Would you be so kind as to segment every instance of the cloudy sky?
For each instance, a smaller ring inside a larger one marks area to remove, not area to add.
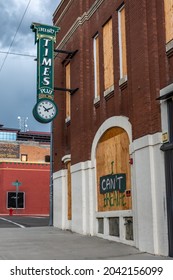
[[[0,0],[0,99],[1,97],[0,106],[0,124],[2,124],[6,127],[15,128],[19,128],[19,123],[18,116],[20,116],[22,120],[28,118],[27,123],[29,130],[42,131],[50,131],[50,124],[41,124],[35,120],[32,114],[32,110],[36,102],[36,63],[34,60],[34,55],[36,58],[36,46],[34,43],[34,34],[30,28],[31,22],[37,22],[50,25],[52,24],[52,15],[61,0],[6,0],[4,1]],[[22,54],[22,56],[9,54],[11,53]],[[23,54],[31,55],[32,56],[23,56]],[[8,56],[5,52],[9,53]]]

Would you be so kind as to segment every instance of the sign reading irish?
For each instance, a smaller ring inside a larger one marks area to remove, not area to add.
[[[57,113],[57,108],[55,103],[53,102],[54,98],[54,45],[56,41],[56,33],[59,32],[60,28],[55,26],[44,25],[37,23],[32,23],[31,28],[35,34],[35,43],[37,43],[37,103],[33,110],[33,114],[36,119],[40,122],[47,123],[53,120]]]

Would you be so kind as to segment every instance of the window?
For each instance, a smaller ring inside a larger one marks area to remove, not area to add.
[[[112,19],[111,19],[104,25],[103,30],[103,49],[104,67],[104,84],[105,90],[109,89],[114,83],[113,58],[113,47],[112,28]]]
[[[98,34],[94,37],[93,42],[94,58],[94,95],[95,99],[100,97],[100,77],[99,72],[100,74],[99,69],[99,39]]]
[[[104,233],[104,219],[102,218],[98,218],[98,233],[104,234],[102,233]]]
[[[120,79],[127,77],[127,67],[126,50],[126,37],[125,20],[125,7],[123,6],[118,12],[118,23],[119,41],[119,50],[120,68]]]
[[[28,155],[26,154],[21,154],[21,161],[26,161],[24,162],[28,161]]]
[[[46,155],[45,158],[45,162],[50,162],[50,155]]]
[[[16,141],[16,133],[10,132],[0,132],[0,140],[3,141]]]
[[[164,0],[165,17],[165,23],[166,39],[166,43],[167,43],[173,39],[173,0]]]
[[[66,121],[69,121],[70,120],[71,110],[71,99],[70,92],[68,91],[66,91]],[[70,89],[70,64],[69,62],[66,66],[65,70],[66,74],[66,88]]]
[[[114,236],[120,237],[119,236],[119,217],[112,217],[110,218],[109,219],[109,235]]]
[[[16,201],[16,192],[8,192],[7,197],[8,197],[7,208],[15,208],[20,209],[24,208],[24,192],[18,192],[17,199]]]

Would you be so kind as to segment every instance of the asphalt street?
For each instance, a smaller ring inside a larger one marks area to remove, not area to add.
[[[37,227],[48,226],[49,224],[49,217],[45,216],[19,216],[13,215],[15,216],[0,216],[0,229],[3,228],[17,228],[22,227],[20,228],[29,227]]]
[[[0,216],[0,260],[169,260],[173,260],[167,257],[150,255],[144,252],[140,252],[137,248],[120,243],[103,239],[95,236],[86,236],[71,232],[72,231],[65,231],[47,225],[49,221],[48,217],[23,217],[11,216],[5,217]]]

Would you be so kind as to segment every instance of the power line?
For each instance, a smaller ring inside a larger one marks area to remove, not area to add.
[[[0,68],[0,73],[2,70],[4,65],[9,53],[12,46],[16,37],[20,27],[22,23],[26,13],[32,0],[29,0],[29,1],[26,7],[22,17],[20,21],[16,31],[10,45],[5,57]]]
[[[8,51],[4,52],[6,51],[0,51],[0,53],[4,54],[13,55],[19,56],[32,57],[37,57],[34,55],[26,54],[20,53],[8,52],[10,51],[6,52]]]

